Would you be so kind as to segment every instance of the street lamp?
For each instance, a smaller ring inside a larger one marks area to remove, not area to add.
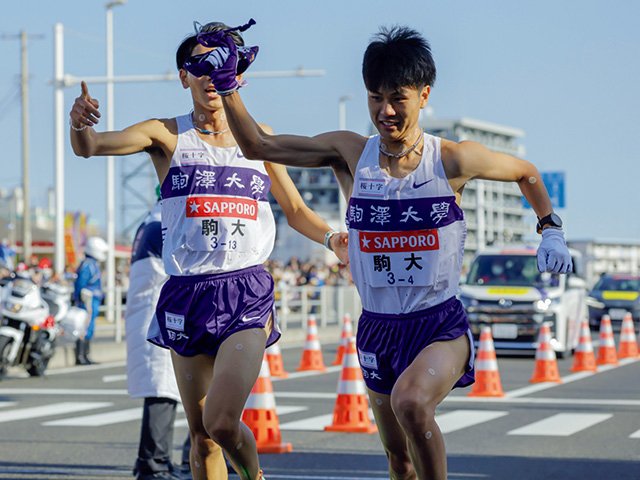
[[[106,294],[106,319],[110,322],[114,322],[115,262],[115,160],[113,156],[108,156],[106,170],[106,200],[107,238],[108,250],[106,268],[107,283]],[[106,129],[111,132],[114,128],[114,116],[113,112],[114,98],[114,88],[113,81],[114,73],[113,50],[113,7],[126,4],[126,0],[114,0],[106,3],[106,74],[107,78],[106,89]]]
[[[352,98],[352,96],[347,94],[339,97],[338,106],[338,129],[342,131],[346,129],[346,102]],[[338,195],[339,193],[339,221],[341,226],[344,224],[346,216],[346,199],[344,195],[339,188]]]

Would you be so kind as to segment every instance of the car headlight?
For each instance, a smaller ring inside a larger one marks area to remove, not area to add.
[[[586,301],[587,305],[591,307],[599,309],[603,309],[605,308],[605,304],[597,299],[597,298],[591,296],[587,296]]]
[[[464,295],[460,294],[459,298],[464,308],[466,309],[477,306],[479,302],[478,301],[477,299]]]
[[[534,310],[543,313],[548,311],[555,306],[560,304],[560,297],[554,299],[550,298],[541,299],[534,302]]]

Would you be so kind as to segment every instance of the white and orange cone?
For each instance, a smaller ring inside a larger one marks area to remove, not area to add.
[[[282,443],[279,421],[276,411],[275,399],[267,360],[264,354],[259,375],[253,387],[246,403],[242,416],[242,420],[251,430],[255,438],[258,452],[261,453],[285,453],[293,451],[290,443]]]
[[[572,366],[571,371],[575,372],[588,371],[597,371],[597,367],[591,337],[591,332],[588,321],[586,319],[581,322],[581,326],[579,342],[575,350],[573,366]]]
[[[358,359],[355,338],[351,337],[348,341],[347,348],[343,359],[341,376],[338,384],[337,393],[338,393],[334,409],[332,425],[325,427],[325,431],[331,431],[351,433],[373,433],[377,431],[377,427],[371,421],[369,417],[369,406],[364,382]]]
[[[315,316],[311,315],[308,319],[307,326],[307,335],[304,350],[303,349],[301,360],[297,371],[326,371],[323,359],[320,343],[318,339],[318,331]]]
[[[534,371],[529,383],[553,382],[561,383],[556,356],[551,343],[551,331],[548,323],[543,323],[540,328],[538,339],[538,347],[536,351]]]
[[[353,330],[352,325],[351,318],[350,314],[346,313],[343,318],[343,325],[341,335],[340,344],[337,351],[336,357],[331,365],[342,365],[343,357],[348,345],[349,340],[353,335]]]
[[[609,315],[603,315],[601,321],[599,335],[599,345],[597,355],[597,365],[615,365],[619,364],[617,356],[615,342],[611,322]]]
[[[278,344],[279,343],[275,343],[266,349],[266,358],[269,366],[270,372],[271,377],[283,378],[287,378],[289,375],[284,368],[282,355],[281,350]]]
[[[484,325],[481,330],[479,345],[475,360],[475,382],[468,396],[473,397],[502,397],[504,394],[498,369],[497,359],[490,327]]]
[[[631,313],[627,313],[624,317],[622,322],[619,345],[618,356],[619,359],[630,358],[638,358],[639,356],[638,344],[636,339],[634,322]]]

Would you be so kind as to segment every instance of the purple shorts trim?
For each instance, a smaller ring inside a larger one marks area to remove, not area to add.
[[[223,342],[233,334],[246,329],[265,328],[271,316],[273,320],[271,333],[265,346],[270,346],[280,338],[281,334],[276,322],[274,296],[274,280],[261,264],[240,270],[215,275],[171,276],[162,288],[154,317],[149,328],[147,339],[158,346],[171,349],[183,356],[194,356],[200,354],[215,355]]]
[[[453,387],[466,387],[474,382],[474,346],[466,314],[459,300],[453,297],[440,304],[420,311],[397,315],[375,313],[364,310],[359,320],[357,332],[357,342],[360,364],[367,387],[377,393],[389,395],[398,378],[424,348],[435,342],[453,340],[465,334],[470,340],[471,350],[470,359],[465,372]]]

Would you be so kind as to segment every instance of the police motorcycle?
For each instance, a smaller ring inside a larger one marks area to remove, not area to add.
[[[43,298],[39,287],[30,277],[18,275],[6,286],[1,305],[0,336],[0,379],[6,375],[7,369],[11,366],[23,366],[31,376],[39,376],[43,375],[54,352],[58,330],[54,316],[50,314],[49,306]]]
[[[53,316],[58,329],[58,340],[64,343],[73,343],[83,335],[86,329],[88,322],[88,316],[86,310],[71,305],[71,301],[72,287],[63,282],[50,282],[43,285],[41,291],[42,297],[49,307],[49,313]]]

